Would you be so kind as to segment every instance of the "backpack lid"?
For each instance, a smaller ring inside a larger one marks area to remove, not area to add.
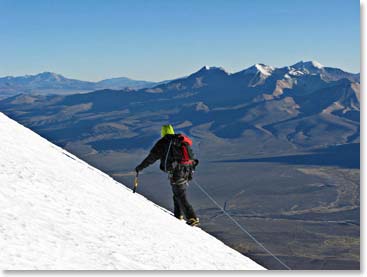
[[[192,140],[186,136],[182,134],[179,134],[180,138],[181,136],[182,142],[186,143],[191,146],[192,146]]]

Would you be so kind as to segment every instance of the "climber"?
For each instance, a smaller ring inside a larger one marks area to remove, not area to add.
[[[195,168],[198,164],[198,160],[195,159],[191,148],[192,142],[190,138],[182,134],[175,134],[172,125],[163,125],[161,131],[161,139],[154,145],[149,154],[134,170],[138,173],[155,162],[160,158],[160,169],[169,174],[169,177],[173,193],[174,207],[174,216],[179,219],[183,220],[185,215],[188,225],[194,226],[199,224],[199,219],[197,217],[193,208],[187,199],[186,191],[188,187],[188,182],[192,179]]]

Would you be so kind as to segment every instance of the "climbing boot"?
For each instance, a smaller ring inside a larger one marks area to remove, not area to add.
[[[199,223],[199,218],[190,218],[187,222],[187,224],[191,226],[195,226],[199,225],[200,221]]]

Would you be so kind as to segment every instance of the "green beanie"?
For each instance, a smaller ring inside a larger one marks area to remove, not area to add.
[[[168,124],[170,125],[163,125],[161,131],[161,137],[163,137],[168,134],[172,134],[172,135],[174,134],[174,130],[172,126],[173,125]]]

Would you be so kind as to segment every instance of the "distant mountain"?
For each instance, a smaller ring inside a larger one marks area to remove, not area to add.
[[[84,91],[90,91],[95,89],[95,84],[92,82],[88,82],[71,79],[66,78],[62,75],[50,72],[45,72],[35,75],[30,75],[15,77],[10,76],[6,77],[0,78],[0,96],[6,96],[23,93],[26,94],[35,92],[40,94],[53,92],[57,93],[71,91],[77,92]]]
[[[88,92],[99,89],[123,89],[127,88],[136,89],[151,87],[161,83],[135,80],[124,77],[108,79],[97,82],[79,81],[81,80],[70,79],[58,74],[50,72],[44,72],[34,75],[30,75],[14,77],[10,76],[0,78],[0,98],[3,98],[20,94],[39,94],[43,95],[50,94],[71,94],[75,93]]]
[[[102,89],[119,89],[130,88],[137,89],[146,88],[154,86],[158,84],[157,82],[152,82],[139,80],[135,80],[125,77],[118,77],[116,78],[107,79],[97,82],[96,84],[97,88]]]
[[[357,74],[349,73],[337,68],[327,67],[325,67],[318,62],[314,61],[305,62],[301,61],[291,66],[291,67],[303,73],[304,74],[319,74],[323,80],[328,81],[333,81],[338,80],[344,78],[348,79],[354,82],[359,82],[360,80],[360,74]]]
[[[86,143],[96,149],[112,150],[116,147],[108,140],[113,139],[121,139],[120,147],[139,148],[150,144],[148,137],[153,136],[163,122],[170,122],[176,125],[185,124],[186,132],[194,132],[200,126],[208,124],[206,132],[215,138],[227,140],[244,138],[253,143],[263,144],[263,140],[288,148],[317,147],[339,143],[347,143],[359,140],[359,127],[360,101],[359,75],[346,72],[338,68],[325,67],[314,61],[305,62],[301,61],[293,65],[279,68],[261,64],[257,64],[236,73],[229,73],[220,67],[204,67],[188,76],[155,86],[134,91],[126,90],[101,90],[90,93],[65,96],[36,96],[22,95],[0,101],[0,109],[10,114],[30,127],[35,126],[42,129],[42,133],[60,142],[68,142],[88,139]],[[71,81],[60,76],[47,73],[33,78],[32,84],[37,84],[36,79],[48,80],[52,83]],[[125,137],[147,137],[146,142],[140,145],[123,144]],[[72,138],[64,130],[71,129]],[[113,79],[105,82],[113,85]],[[82,126],[75,122],[83,122]]]

